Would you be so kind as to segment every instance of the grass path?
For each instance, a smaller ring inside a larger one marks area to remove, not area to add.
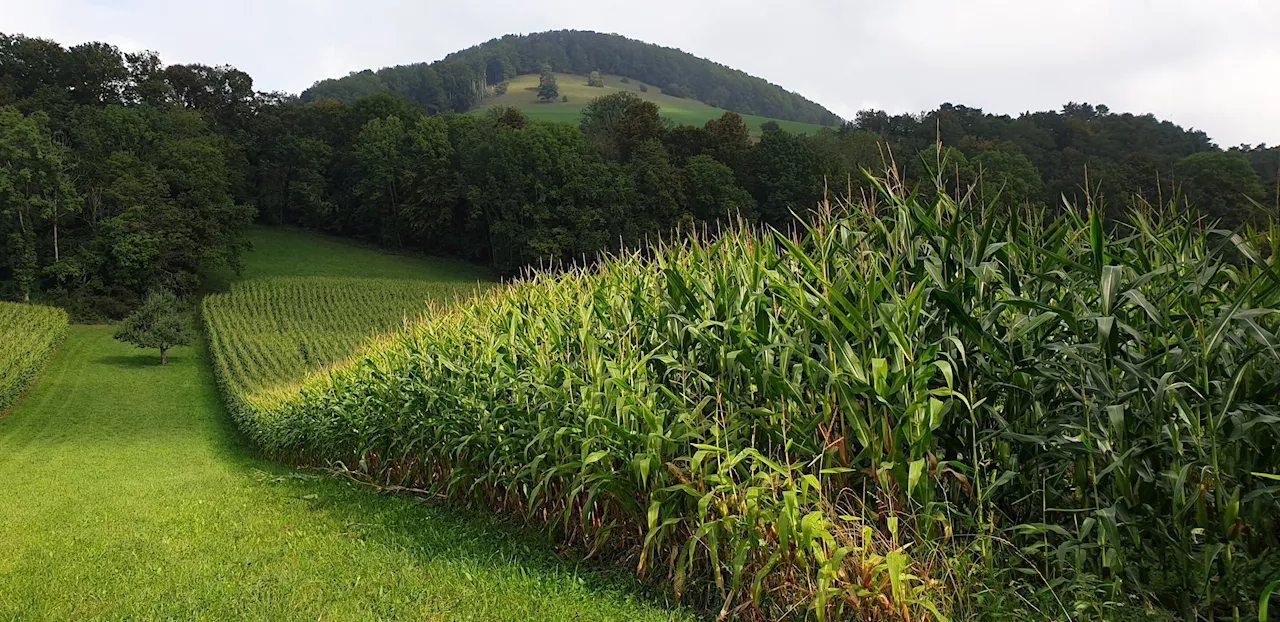
[[[256,459],[240,441],[221,407],[203,346],[174,350],[169,367],[158,367],[154,356],[113,341],[111,327],[77,326],[33,390],[0,424],[0,620],[134,619],[261,620],[663,620],[688,618],[629,595],[625,581],[562,563],[544,542],[487,518],[428,506],[409,498],[378,495],[334,478],[303,473]]]

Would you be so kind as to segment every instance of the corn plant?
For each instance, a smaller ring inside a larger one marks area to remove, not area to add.
[[[1131,595],[1200,616],[1248,612],[1275,562],[1277,487],[1252,472],[1272,472],[1280,459],[1280,359],[1276,339],[1280,288],[1275,261],[1275,230],[1234,233],[1207,230],[1172,210],[1138,210],[1124,223],[1106,223],[1091,205],[1046,212],[998,209],[971,197],[918,196],[887,180],[874,180],[875,200],[823,206],[799,232],[736,230],[711,240],[693,238],[557,273],[536,273],[454,309],[427,313],[420,323],[289,390],[246,402],[240,423],[268,452],[313,463],[338,462],[367,478],[436,492],[544,526],[565,542],[670,581],[676,593],[719,606],[725,615],[772,617],[799,608],[817,619],[912,619],[979,616],[968,594],[989,574],[1012,568],[1058,589],[1074,577],[1095,577],[1114,601]]]
[[[4,302],[0,302],[0,414],[4,413],[31,385],[66,334],[69,318],[64,310],[50,307]]]
[[[428,301],[447,302],[463,297],[476,288],[476,284],[446,282],[432,283],[404,280],[279,277],[234,283],[229,292],[205,297],[202,312],[214,358],[215,374],[234,413],[241,412],[244,401],[266,398],[276,392],[294,387],[309,375],[347,359],[377,335],[400,330],[426,313]]]

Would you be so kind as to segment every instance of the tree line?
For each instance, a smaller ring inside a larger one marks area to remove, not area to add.
[[[682,51],[615,35],[585,31],[563,30],[523,35],[509,35],[451,54],[439,62],[412,64],[358,72],[342,78],[319,81],[300,96],[305,101],[333,98],[348,102],[380,92],[388,92],[411,99],[432,113],[448,111],[465,112],[483,103],[486,86],[497,85],[518,75],[539,74],[549,68],[552,72],[589,75],[595,72],[625,76],[661,88],[664,94],[693,99],[741,113],[830,126],[840,125],[841,118],[820,105],[764,80]]]
[[[805,137],[767,126],[757,141],[735,112],[697,127],[668,124],[655,105],[624,92],[592,100],[578,124],[531,121],[512,108],[472,116],[437,111],[385,90],[347,102],[254,91],[251,77],[231,67],[163,65],[153,53],[127,54],[98,42],[67,48],[36,38],[0,36],[0,299],[37,297],[66,305],[79,315],[121,317],[151,289],[195,292],[214,269],[235,269],[251,222],[296,226],[400,248],[482,262],[505,274],[532,265],[569,262],[683,231],[716,227],[733,219],[785,228],[829,194],[865,191],[861,170],[895,165],[906,180],[931,193],[938,179],[949,192],[977,188],[996,204],[1053,208],[1091,196],[1118,212],[1139,196],[1199,210],[1209,220],[1236,226],[1275,208],[1280,148],[1255,145],[1221,150],[1204,135],[1146,115],[1113,114],[1103,106],[1070,103],[1061,110],[1008,117],[948,104],[918,116],[866,111],[845,125]]]

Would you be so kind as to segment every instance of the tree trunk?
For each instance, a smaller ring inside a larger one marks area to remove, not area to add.
[[[165,349],[161,349],[161,365],[167,365],[167,350]]]
[[[60,257],[58,233],[58,217],[56,201],[52,209],[53,243],[54,247],[55,263],[60,261]]]

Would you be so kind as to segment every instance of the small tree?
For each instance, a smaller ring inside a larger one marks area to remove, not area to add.
[[[562,102],[566,103],[570,100],[569,99],[567,95],[563,95],[561,99]]]
[[[175,295],[167,291],[150,292],[140,307],[126,318],[115,334],[115,339],[146,349],[159,348],[161,356],[161,365],[167,364],[167,349],[176,346],[187,345],[193,339],[193,334],[179,312],[179,301]]]
[[[640,92],[648,92],[648,86],[642,83],[638,87]]]
[[[547,102],[552,101],[559,97],[558,84],[555,76],[550,70],[546,70],[541,74],[538,92],[538,96],[542,101]]]
[[[504,95],[508,92],[509,83],[505,81],[499,83],[494,86],[494,91],[495,95],[500,96]]]
[[[597,69],[596,71],[592,71],[588,79],[587,85],[590,87],[604,88],[605,84],[599,71]]]

